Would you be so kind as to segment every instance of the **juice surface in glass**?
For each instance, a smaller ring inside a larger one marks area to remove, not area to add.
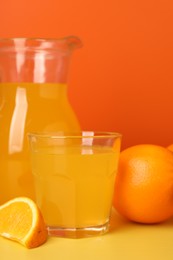
[[[112,147],[92,146],[94,147],[85,146],[81,147],[77,145],[73,146],[69,146],[64,147],[50,148],[41,148],[38,150],[32,152],[32,167],[36,191],[36,198],[37,202],[40,207],[46,222],[50,226],[69,228],[82,228],[103,225],[109,221],[110,212],[114,187],[114,182],[117,168],[118,152],[113,151]]]
[[[34,193],[34,188],[29,159],[29,150],[28,146],[27,133],[31,131],[53,132],[56,131],[78,131],[80,128],[79,124],[72,110],[67,97],[67,85],[56,83],[51,84],[47,83],[0,83],[0,195],[0,204],[1,204],[14,197],[19,196],[27,196],[33,199],[35,198]]]

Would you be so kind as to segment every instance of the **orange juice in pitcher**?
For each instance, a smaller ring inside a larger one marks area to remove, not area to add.
[[[81,46],[80,40],[74,36],[60,39],[23,39],[25,38],[4,39],[0,40],[0,181],[0,205],[8,200],[17,196],[27,196],[35,200],[33,183],[30,166],[28,142],[27,137],[27,133],[33,131],[51,132],[62,131],[66,132],[73,131],[79,131],[80,127],[77,119],[69,103],[67,95],[67,77],[68,67],[71,55],[74,49]]]

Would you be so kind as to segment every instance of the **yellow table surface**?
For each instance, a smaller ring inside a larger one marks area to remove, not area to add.
[[[169,260],[169,259],[173,260],[173,218],[163,224],[151,225],[142,225],[129,222],[123,219],[113,211],[110,232],[102,236],[82,239],[72,239],[49,237],[47,242],[43,245],[37,248],[31,249],[27,249],[19,244],[0,237],[0,260],[14,259],[19,260],[40,259],[44,260],[44,259],[77,260],[79,259],[84,260],[122,260],[138,260]]]

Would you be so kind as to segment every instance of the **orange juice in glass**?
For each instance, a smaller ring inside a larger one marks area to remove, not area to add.
[[[108,231],[110,215],[111,211],[114,186],[119,156],[121,135],[116,133],[81,132],[78,134],[67,134],[59,133],[55,135],[34,133],[29,134],[30,145],[31,151],[32,171],[34,178],[36,196],[36,200],[42,212],[48,227],[49,233],[51,235],[69,237],[84,237],[102,234]]]

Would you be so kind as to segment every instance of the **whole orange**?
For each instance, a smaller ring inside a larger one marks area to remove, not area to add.
[[[172,144],[168,146],[167,149],[168,149],[173,152],[173,144]]]
[[[119,167],[115,184],[115,189],[113,205],[119,213],[130,220],[141,223],[158,223],[164,221],[173,216],[173,153],[166,148],[160,146],[143,144],[145,145],[138,145],[128,148],[121,152],[120,156]]]

